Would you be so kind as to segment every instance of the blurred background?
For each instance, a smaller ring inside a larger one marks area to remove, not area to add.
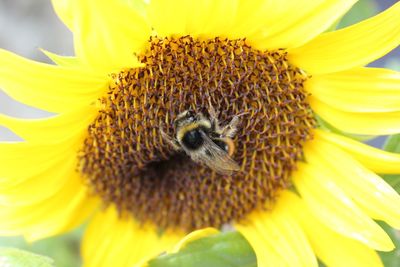
[[[50,64],[50,60],[38,49],[41,48],[62,55],[73,55],[73,49],[72,34],[62,23],[55,14],[49,0],[0,0],[0,48],[9,50],[25,57]],[[71,233],[30,244],[26,243],[21,237],[14,237],[0,238],[0,246],[17,247],[48,256],[54,259],[57,267],[74,267],[80,265],[79,242],[82,231],[82,227]],[[344,17],[338,27],[344,27],[371,16],[387,8],[397,2],[393,0],[362,0]],[[18,117],[30,118],[51,116],[52,114],[24,105],[10,98],[0,88],[0,113],[6,114]],[[400,49],[398,48],[382,59],[370,65],[376,67],[387,67],[400,70]],[[21,139],[10,131],[0,125],[0,141],[13,141]],[[383,137],[369,143],[379,147],[382,143]],[[398,265],[389,266],[400,266],[400,254],[399,256]]]

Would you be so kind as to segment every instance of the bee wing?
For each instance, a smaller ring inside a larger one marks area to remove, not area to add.
[[[203,132],[201,132],[204,141],[202,149],[193,155],[194,159],[205,164],[217,172],[223,174],[230,175],[234,171],[239,171],[240,167],[228,154],[227,152],[223,150],[216,144]]]

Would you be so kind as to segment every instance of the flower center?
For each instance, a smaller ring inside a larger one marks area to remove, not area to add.
[[[303,86],[306,75],[287,61],[286,52],[282,50],[260,51],[249,46],[244,39],[232,40],[218,38],[200,41],[187,36],[179,38],[150,38],[148,51],[138,57],[144,66],[140,68],[127,69],[113,75],[108,94],[100,100],[104,107],[90,126],[81,154],[81,171],[93,192],[101,196],[105,204],[115,204],[121,214],[129,214],[142,223],[151,222],[161,228],[177,228],[187,230],[210,226],[217,227],[243,217],[254,209],[261,208],[272,202],[280,189],[290,186],[290,174],[296,167],[296,161],[302,159],[302,147],[305,141],[311,139],[310,132],[315,123]],[[238,129],[233,141],[235,149],[231,157],[241,168],[231,174],[220,174],[209,167],[193,160],[184,152],[176,150],[162,135],[162,131],[174,138],[177,130],[173,123],[178,115],[187,110],[210,117],[210,103],[215,110],[222,126],[228,124],[234,116],[239,115]]]

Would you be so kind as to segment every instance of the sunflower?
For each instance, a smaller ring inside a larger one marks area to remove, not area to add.
[[[85,266],[132,266],[165,251],[191,231],[231,225],[245,237],[256,253],[258,266],[318,266],[317,258],[329,266],[383,266],[375,251],[388,251],[394,248],[392,241],[374,220],[383,220],[396,229],[400,228],[400,197],[378,174],[400,174],[400,155],[382,151],[322,127],[320,120],[325,121],[347,135],[388,135],[400,132],[400,73],[385,69],[362,67],[398,46],[400,38],[400,3],[371,18],[349,27],[331,32],[326,32],[357,0],[318,1],[221,1],[154,0],[142,5],[126,0],[54,0],[53,5],[58,15],[74,34],[75,57],[65,57],[44,51],[57,65],[50,65],[32,61],[0,49],[0,87],[21,102],[55,113],[51,118],[23,119],[0,115],[0,123],[18,134],[24,142],[0,142],[0,235],[23,235],[29,240],[36,240],[68,231],[89,220],[82,247]],[[221,174],[192,160],[184,153],[175,150],[160,134],[176,135],[174,121],[178,115],[187,110],[208,115],[209,104],[218,112],[218,120],[225,123],[240,114],[232,158],[241,168],[230,175]]]

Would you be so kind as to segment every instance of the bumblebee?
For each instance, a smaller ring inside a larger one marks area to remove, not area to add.
[[[233,117],[229,124],[221,128],[218,121],[216,112],[212,106],[210,106],[209,114],[210,118],[205,117],[202,113],[196,113],[189,110],[185,111],[178,115],[174,122],[176,137],[172,138],[161,132],[164,139],[178,151],[184,151],[193,161],[204,164],[221,174],[230,175],[235,171],[240,169],[239,165],[231,158],[235,150],[234,143],[232,139],[236,133],[239,120],[238,116]]]

